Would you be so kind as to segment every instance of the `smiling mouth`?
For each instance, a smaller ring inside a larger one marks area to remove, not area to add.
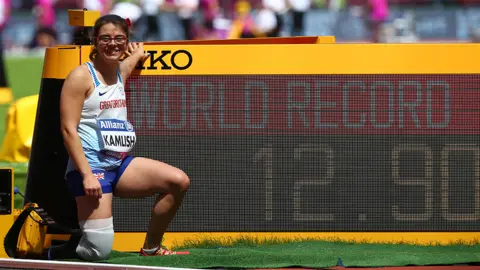
[[[108,49],[104,52],[108,55],[110,55],[119,53],[121,51],[117,48],[113,49]]]

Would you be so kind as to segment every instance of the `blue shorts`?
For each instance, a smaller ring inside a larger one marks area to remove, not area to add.
[[[102,193],[113,193],[115,187],[125,170],[133,159],[133,156],[127,156],[122,162],[120,166],[112,170],[92,169],[93,174],[97,177],[101,184],[102,189]],[[69,188],[75,197],[84,196],[83,178],[79,172],[74,170],[67,173],[66,178]]]

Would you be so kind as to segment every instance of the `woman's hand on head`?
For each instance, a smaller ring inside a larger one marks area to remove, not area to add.
[[[143,46],[143,43],[140,43],[132,42],[127,45],[127,51],[126,49],[125,53],[127,56],[122,62],[120,66],[120,71],[123,79],[126,81],[138,63],[138,62],[142,61],[142,62],[146,60],[149,56],[149,54],[145,53]]]

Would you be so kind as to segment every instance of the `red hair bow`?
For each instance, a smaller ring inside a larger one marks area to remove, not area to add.
[[[125,20],[128,27],[130,29],[132,24],[131,23],[130,19],[128,18],[125,19]]]

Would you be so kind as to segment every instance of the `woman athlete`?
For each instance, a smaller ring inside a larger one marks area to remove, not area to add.
[[[142,197],[161,193],[154,206],[144,245],[140,249],[140,255],[147,256],[190,254],[186,252],[176,252],[165,249],[161,245],[163,235],[181,203],[183,197],[189,186],[189,178],[183,171],[161,162],[145,158],[133,157],[128,154],[135,144],[136,139],[134,127],[128,122],[124,88],[124,84],[139,61],[143,61],[149,56],[144,53],[143,43],[129,43],[129,29],[126,20],[116,15],[104,15],[97,20],[94,27],[92,42],[94,46],[88,62],[77,67],[67,76],[62,89],[60,102],[61,128],[65,146],[70,156],[66,172],[66,179],[70,189],[75,195],[82,238],[76,249],[77,255],[86,261],[103,260],[109,257],[112,249],[114,235],[112,213],[112,193],[119,197]],[[120,61],[125,54],[125,59]]]

